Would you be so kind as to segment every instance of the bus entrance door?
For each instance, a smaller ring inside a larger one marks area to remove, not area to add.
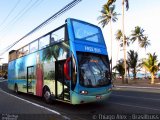
[[[27,66],[27,93],[34,94],[34,75],[35,77],[34,72],[34,67],[33,66],[29,66],[28,68]]]
[[[56,98],[62,100],[66,101],[70,101],[70,95],[69,91],[70,87],[69,85],[71,84],[69,83],[68,82],[65,78],[64,73],[64,64],[66,60],[61,60],[63,61],[56,61],[55,66],[55,71],[56,69],[55,75],[56,83],[55,81],[56,91]]]

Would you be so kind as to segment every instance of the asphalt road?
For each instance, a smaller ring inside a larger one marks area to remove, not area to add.
[[[66,103],[58,102],[58,101],[51,104],[48,104],[44,103],[42,99],[31,95],[23,94],[15,94],[14,92],[7,89],[7,83],[5,80],[4,82],[0,82],[0,111],[1,117],[6,116],[6,114],[13,115],[18,115],[23,117],[27,116],[29,118],[38,117],[43,118],[41,117],[46,116],[46,118],[44,119],[51,120],[59,119],[78,120],[100,120],[127,119],[135,119],[133,120],[144,118],[144,117],[148,119],[152,117],[156,119],[160,119],[160,116],[156,115],[160,113],[160,94],[156,93],[141,92],[131,91],[126,91],[116,90],[112,92],[112,94],[109,99],[102,103],[92,103],[80,105],[71,105]],[[149,114],[153,114],[150,117]],[[25,102],[28,101],[30,102]]]

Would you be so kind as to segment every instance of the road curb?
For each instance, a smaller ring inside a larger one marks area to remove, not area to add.
[[[115,87],[120,88],[132,88],[145,89],[151,89],[160,90],[160,88],[158,87],[146,87],[142,86],[144,87],[140,86],[117,86],[117,85],[113,87],[117,88]]]
[[[8,80],[0,80],[0,82],[6,82]]]

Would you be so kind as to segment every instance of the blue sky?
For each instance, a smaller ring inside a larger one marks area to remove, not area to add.
[[[0,8],[0,46],[0,50],[4,49],[8,45],[19,39],[34,28],[52,15],[63,7],[68,3],[73,0],[1,0],[0,3],[1,7]],[[160,41],[159,38],[159,31],[160,25],[159,23],[160,19],[159,15],[160,11],[160,0],[154,0],[154,2],[150,0],[129,0],[130,6],[129,10],[125,14],[125,33],[128,37],[131,33],[131,30],[133,30],[135,26],[139,26],[143,28],[151,41],[151,46],[146,51],[151,53],[156,52],[160,59],[159,50]],[[69,17],[83,20],[92,23],[101,27],[99,23],[98,25],[97,17],[102,14],[100,12],[103,4],[107,2],[107,0],[84,0],[70,10],[48,25],[44,28],[38,31],[34,34],[25,39],[14,47],[12,49],[17,49],[40,36],[61,25],[64,24],[65,19]],[[115,39],[113,39],[113,59],[115,64],[117,57],[117,52],[119,51],[118,58],[122,58],[124,53],[120,50],[118,50],[117,43]],[[109,25],[102,29],[108,49],[110,55],[110,29]],[[121,29],[121,15],[120,15],[117,22],[113,24],[113,38],[115,38],[114,33],[119,29]],[[144,49],[138,48],[136,43],[130,47],[139,53],[139,58],[144,57]],[[116,12],[121,14],[121,0],[117,0],[116,4]],[[2,57],[4,58],[1,62],[7,62],[8,53],[5,53]],[[12,13],[5,22],[3,22],[7,16],[10,12]],[[18,3],[16,8],[13,11],[13,8],[16,4]],[[26,10],[25,14],[22,13]],[[16,20],[13,18],[17,18]]]

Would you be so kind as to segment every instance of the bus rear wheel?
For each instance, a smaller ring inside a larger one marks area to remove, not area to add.
[[[51,93],[49,89],[50,88],[44,88],[43,93],[43,98],[45,102],[49,104],[50,102],[51,104]]]

